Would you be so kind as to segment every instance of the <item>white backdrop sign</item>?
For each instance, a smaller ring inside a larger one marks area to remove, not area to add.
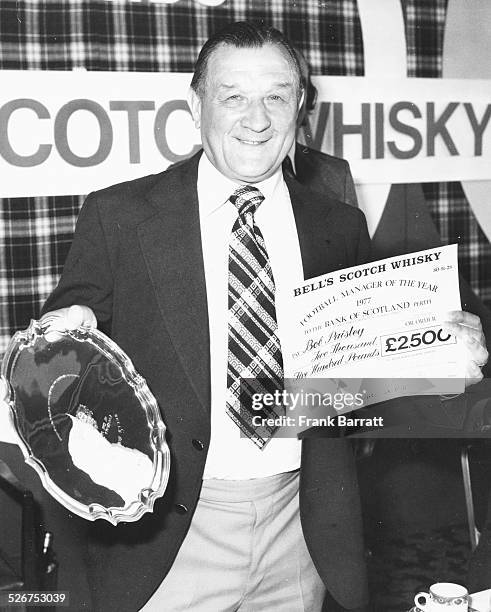
[[[185,101],[191,74],[175,73],[142,73],[67,71],[0,71],[0,197],[83,194],[101,187],[165,169],[169,164],[187,157],[200,146],[199,134],[192,121]],[[356,183],[362,184],[491,179],[491,80],[340,77],[318,77],[314,79],[319,91],[317,109],[310,119],[311,143],[314,147],[349,159]]]

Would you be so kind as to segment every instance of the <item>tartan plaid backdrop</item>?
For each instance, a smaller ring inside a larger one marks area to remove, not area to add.
[[[301,0],[276,0],[261,2],[254,0],[228,0],[221,6],[212,8],[204,6],[194,0],[181,0],[173,4],[142,2],[72,0],[3,0],[0,4],[0,69],[32,69],[71,70],[80,66],[89,70],[190,72],[200,48],[211,33],[228,22],[245,19],[262,19],[284,31],[304,53],[315,76],[324,74],[354,76],[364,74],[363,42],[356,0]],[[26,327],[30,319],[38,317],[41,304],[57,282],[71,241],[77,214],[83,201],[82,196],[0,199],[0,354],[4,351],[10,335],[17,329]],[[460,261],[462,272],[485,301],[491,304],[491,280],[485,272],[491,268],[491,247],[477,223],[459,183],[424,185],[427,202],[444,242],[457,241],[461,244]],[[441,59],[446,0],[401,0],[405,19],[409,77],[441,77]]]

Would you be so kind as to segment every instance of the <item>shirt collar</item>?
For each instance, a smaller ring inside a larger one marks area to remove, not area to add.
[[[296,146],[296,142],[295,139],[290,150],[288,154],[288,156],[290,159],[292,165],[293,173],[296,174],[295,158]]]
[[[241,183],[236,182],[222,174],[210,161],[204,152],[200,159],[198,169],[198,197],[201,214],[207,216],[212,214],[227,203],[230,197],[237,188],[241,186]],[[261,192],[264,196],[266,201],[272,198],[273,194],[283,180],[282,170],[281,165],[272,176],[265,180],[254,184]]]

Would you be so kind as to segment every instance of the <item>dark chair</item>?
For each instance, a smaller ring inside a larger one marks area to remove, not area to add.
[[[465,444],[461,450],[461,461],[466,508],[469,534],[472,551],[475,549],[479,541],[480,535],[480,531],[477,529],[475,517],[474,503],[470,470],[469,455],[469,445]]]
[[[17,551],[7,551],[5,544],[0,541],[0,590],[9,591],[55,590],[57,583],[57,563],[51,547],[52,536],[50,532],[45,531],[39,519],[39,510],[30,490],[24,487],[4,461],[0,460],[0,493],[2,497],[1,505],[2,522],[6,522],[6,512],[13,512],[20,517],[20,531],[18,540],[21,544]]]
[[[479,542],[481,530],[485,520],[487,501],[491,485],[491,440],[472,440],[462,446],[461,453],[461,461],[469,534],[472,550],[474,550]]]

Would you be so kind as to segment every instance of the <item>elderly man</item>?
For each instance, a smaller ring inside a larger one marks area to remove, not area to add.
[[[239,382],[242,377],[265,378],[270,389],[281,388],[283,375],[281,340],[287,332],[284,297],[277,289],[329,271],[360,264],[368,259],[369,237],[362,212],[301,185],[290,173],[282,174],[282,163],[294,143],[297,117],[303,94],[298,61],[288,41],[275,29],[237,22],[210,38],[200,52],[188,100],[196,126],[200,129],[204,151],[163,173],[129,182],[90,195],[81,211],[73,244],[60,283],[45,305],[55,338],[57,329],[98,323],[130,356],[156,396],[168,429],[173,465],[168,489],[152,513],[129,525],[88,524],[86,556],[94,610],[150,611],[320,611],[327,588],[328,609],[365,609],[367,596],[359,501],[352,452],[344,439],[264,439],[239,405]],[[459,313],[465,325],[454,323],[456,333],[473,338],[469,373],[479,378],[478,364],[485,360],[479,321]]]

